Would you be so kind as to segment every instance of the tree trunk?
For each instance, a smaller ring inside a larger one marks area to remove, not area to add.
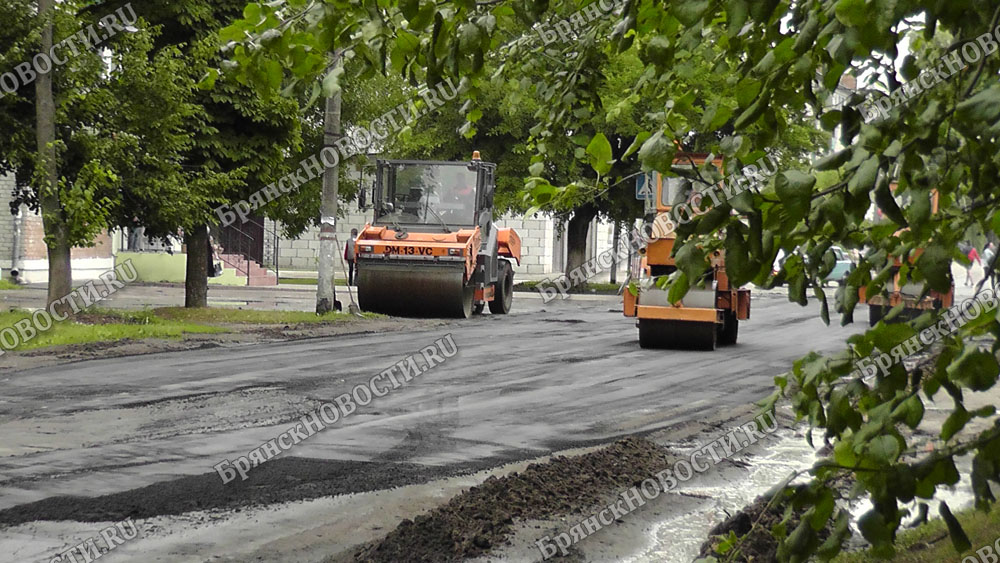
[[[587,203],[575,210],[572,217],[568,222],[566,235],[567,239],[567,256],[565,273],[571,283],[571,291],[582,289],[580,280],[587,281],[579,274],[573,277],[572,273],[575,269],[580,268],[587,259],[586,252],[587,238],[592,220],[597,216],[598,210],[592,203]]]
[[[338,210],[339,165],[324,169],[320,212],[321,218],[320,243],[316,313],[323,314],[333,311],[336,307],[335,270],[337,249],[336,232],[336,222]],[[335,143],[341,136],[341,95],[339,91],[327,99],[324,122],[324,147],[334,147]],[[334,54],[337,65],[342,65],[341,50],[337,49]]]
[[[208,263],[210,258],[208,249],[209,233],[207,225],[203,225],[184,232],[184,237],[187,253],[185,284],[185,308],[200,308],[207,307],[208,277]]]
[[[39,161],[44,172],[39,189],[39,198],[47,244],[48,263],[48,291],[47,300],[49,304],[62,298],[72,291],[71,249],[66,218],[59,196],[58,187],[58,165],[55,147],[55,105],[52,87],[52,73],[39,73],[36,82],[36,136]],[[47,53],[51,51],[53,40],[53,28],[50,17],[55,5],[54,0],[38,0],[38,16],[46,22],[42,30],[40,52]]]

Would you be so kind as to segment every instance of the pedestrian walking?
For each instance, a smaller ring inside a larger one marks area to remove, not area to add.
[[[356,257],[355,246],[358,233],[358,229],[352,229],[348,240],[345,245],[344,258],[348,266],[348,286],[355,286],[356,270]]]
[[[984,268],[988,271],[996,256],[996,247],[993,242],[989,242],[983,252],[982,257]],[[996,288],[997,272],[994,270],[993,272],[989,272],[990,281],[992,286]]]
[[[966,267],[967,277],[966,275],[965,286],[972,286],[974,282],[972,274],[972,269],[974,264],[982,265],[980,256],[975,247],[966,242],[964,247],[960,247],[970,260],[969,264]]]

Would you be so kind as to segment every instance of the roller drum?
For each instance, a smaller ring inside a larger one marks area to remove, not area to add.
[[[664,320],[656,319],[639,319],[638,323],[640,348],[664,348],[706,350],[715,350],[717,341],[717,323]]]
[[[464,269],[462,264],[430,264],[359,262],[358,273],[358,295],[359,305],[362,310],[398,316],[425,317],[451,317],[466,318],[471,316],[474,288],[464,283]]]

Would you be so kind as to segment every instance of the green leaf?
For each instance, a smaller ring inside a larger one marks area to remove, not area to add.
[[[912,54],[905,57],[900,67],[900,72],[904,79],[908,81],[915,79],[920,74],[920,69],[916,63],[916,58]]]
[[[961,431],[972,417],[962,405],[956,405],[955,409],[948,417],[942,426],[940,435],[942,440],[947,441]]]
[[[869,331],[871,341],[873,342],[878,349],[888,354],[896,346],[905,341],[916,333],[914,329],[907,324],[903,323],[884,323]]]
[[[964,553],[972,548],[971,542],[957,519],[950,510],[946,502],[942,501],[939,506],[939,513],[946,523],[952,543],[957,553]]]
[[[974,391],[987,391],[996,383],[1000,368],[996,358],[992,353],[972,348],[962,355],[956,363],[949,367],[949,374],[953,379],[957,379]]]
[[[197,85],[199,89],[208,90],[214,88],[216,81],[220,74],[218,70],[214,68],[210,68],[205,75]]]
[[[673,14],[680,22],[686,26],[692,26],[700,20],[709,7],[709,0],[686,0],[682,2],[673,3]]]
[[[793,46],[794,52],[801,55],[811,48],[820,30],[820,19],[818,13],[814,11],[809,13],[807,20],[795,40]]]
[[[679,270],[687,274],[688,280],[696,280],[701,278],[708,266],[706,259],[705,252],[694,243],[689,243],[684,245],[676,251],[675,262]]]
[[[725,242],[725,248],[726,252],[725,256],[726,272],[735,286],[740,286],[752,279],[755,273],[750,262],[748,250],[746,243],[743,237],[736,228],[731,228],[727,230]]]
[[[865,0],[840,0],[836,3],[835,10],[835,15],[838,20],[846,26],[855,27],[859,27],[863,25],[867,22],[867,15],[865,5]]]
[[[807,560],[806,554],[810,554],[816,547],[818,543],[818,538],[816,532],[812,527],[807,519],[803,518],[802,520],[782,545],[781,555],[787,556],[789,561],[798,562]]]
[[[744,107],[751,103],[758,95],[761,91],[762,85],[760,81],[750,77],[746,77],[738,82],[735,91],[737,103],[740,107]]]
[[[880,166],[879,160],[877,156],[872,156],[863,162],[848,182],[848,191],[852,194],[857,194],[872,190],[877,179]]]
[[[921,422],[925,411],[923,403],[919,395],[916,394],[899,404],[893,413],[893,420],[901,420],[910,428],[915,429]]]
[[[673,50],[669,39],[666,36],[658,35],[650,39],[645,48],[646,60],[661,67],[667,66],[673,59]]]
[[[602,176],[607,175],[611,170],[613,159],[612,148],[606,136],[602,133],[597,133],[593,138],[586,148],[587,154],[590,155],[590,165],[596,172]]]
[[[951,275],[951,252],[940,245],[935,243],[929,243],[915,263],[916,268],[928,282],[931,288],[942,293],[950,291],[952,286]]]
[[[893,463],[900,453],[900,449],[898,441],[896,437],[892,435],[882,435],[874,438],[869,442],[868,453],[877,461],[886,465]]]
[[[665,137],[661,131],[657,131],[643,143],[638,155],[639,158],[645,168],[662,172],[670,171],[674,158],[676,147]]]
[[[821,117],[820,121],[824,129],[831,132],[841,123],[843,114],[842,110],[833,110],[825,112]]]
[[[813,168],[819,171],[833,170],[837,169],[849,160],[852,154],[852,149],[846,148],[819,159],[813,163]]]
[[[859,529],[866,540],[874,546],[878,546],[891,545],[893,537],[892,529],[889,522],[887,522],[882,514],[873,508],[860,517],[857,524]]]
[[[640,149],[643,144],[646,140],[650,138],[651,133],[644,131],[637,134],[633,142],[627,149],[624,154],[622,158],[624,159]]]
[[[683,271],[676,276],[671,285],[668,292],[668,301],[671,303],[676,303],[682,299],[689,289],[689,279]]]
[[[402,14],[408,20],[413,20],[416,16],[419,10],[420,5],[419,0],[400,0],[399,6]]]
[[[744,0],[727,0],[726,5],[726,15],[729,28],[727,33],[731,36],[735,36],[741,29],[747,20],[749,9],[747,2]]]
[[[260,4],[256,3],[248,3],[243,10],[243,16],[245,20],[255,25],[261,20],[262,13]]]
[[[483,39],[483,33],[479,26],[470,22],[462,24],[459,28],[459,42],[460,52],[467,54],[477,51],[482,43]]]
[[[741,131],[749,125],[753,124],[760,116],[769,105],[769,100],[766,96],[762,96],[744,111],[740,115],[735,121],[733,126],[737,131]]]
[[[709,130],[717,130],[729,121],[733,113],[733,108],[723,105],[721,105],[717,110],[714,116],[708,126]]]
[[[963,120],[973,124],[980,123],[991,123],[1000,117],[1000,86],[995,85],[990,88],[986,89],[956,105],[956,116]]]
[[[419,48],[419,39],[413,34],[403,29],[398,29],[395,43],[402,53],[415,54]]]
[[[843,510],[839,510],[831,534],[826,540],[817,550],[816,555],[824,561],[828,561],[834,558],[841,551],[841,547],[850,535],[850,520],[848,512]]]
[[[720,148],[725,156],[730,156],[736,155],[743,143],[743,136],[739,135],[728,135],[720,143]]]
[[[877,182],[875,193],[875,202],[888,218],[901,227],[907,227],[908,224],[892,193],[888,179],[883,175]]]
[[[775,189],[779,198],[784,205],[790,217],[796,221],[806,216],[809,210],[812,196],[812,189],[816,182],[816,178],[796,170],[789,170],[779,173],[775,180]]]
[[[408,18],[409,22],[409,29],[414,30],[423,31],[434,19],[437,12],[436,4],[431,0],[420,0],[420,6],[416,15],[412,18]]]
[[[824,487],[821,491],[813,507],[813,513],[810,519],[810,524],[815,531],[819,531],[824,528],[827,522],[833,513],[835,506],[835,500],[830,488]]]

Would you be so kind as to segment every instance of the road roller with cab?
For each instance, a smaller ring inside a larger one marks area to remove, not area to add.
[[[667,290],[658,287],[657,280],[670,275],[677,270],[673,255],[676,236],[673,231],[663,232],[651,225],[669,223],[656,220],[657,216],[669,213],[675,201],[693,185],[700,188],[709,188],[705,185],[680,177],[665,177],[656,171],[645,176],[649,193],[645,201],[645,206],[648,243],[640,249],[637,259],[639,263],[633,270],[638,273],[637,294],[628,289],[624,293],[624,316],[637,318],[640,348],[672,348],[714,350],[717,344],[736,344],[739,321],[749,319],[750,309],[750,290],[732,287],[726,274],[724,252],[718,249],[710,257],[700,283],[693,283],[685,296],[676,302],[670,302]],[[706,161],[706,155],[680,155],[673,165],[678,166],[701,166]],[[721,169],[721,158],[712,162]]]
[[[492,314],[505,314],[510,311],[513,295],[513,262],[521,263],[521,241],[514,229],[497,227],[492,218],[497,165],[480,160],[479,152],[475,151],[471,160],[464,162],[406,160],[377,160],[375,174],[376,178],[372,198],[374,217],[355,238],[359,306],[362,310],[400,316],[465,318],[483,312],[487,306]]]

